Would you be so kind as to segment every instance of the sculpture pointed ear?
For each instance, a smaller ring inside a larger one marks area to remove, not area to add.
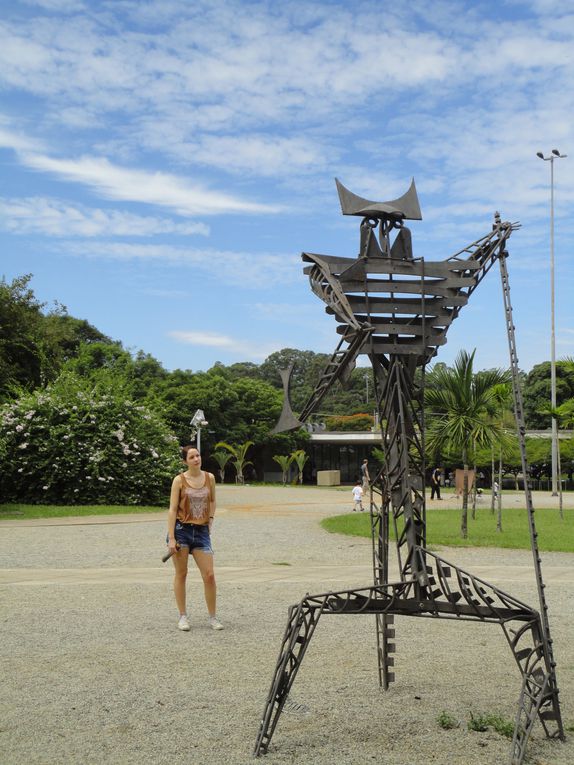
[[[280,374],[283,382],[284,393],[283,408],[279,419],[275,427],[271,430],[271,434],[276,434],[301,427],[302,423],[295,417],[290,404],[289,391],[290,380],[293,369],[293,363],[286,369],[280,370]]]
[[[361,197],[351,192],[336,178],[336,183],[343,215],[357,215],[376,218],[394,218],[414,220],[422,220],[422,216],[419,203],[414,177],[407,192],[399,198],[385,202],[375,202]]]

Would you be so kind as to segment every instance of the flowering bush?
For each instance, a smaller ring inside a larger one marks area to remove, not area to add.
[[[111,386],[101,385],[95,389],[73,374],[64,374],[49,387],[25,394],[0,409],[0,457],[2,464],[0,487],[2,501],[17,501],[35,504],[167,504],[171,479],[180,467],[177,441],[160,417],[145,407],[128,400]]]

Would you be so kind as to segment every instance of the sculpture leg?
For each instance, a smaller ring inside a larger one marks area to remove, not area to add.
[[[532,620],[513,630],[503,623],[504,631],[522,674],[523,678],[517,713],[511,753],[511,765],[521,765],[524,759],[527,743],[534,724],[538,716],[548,738],[564,738],[554,668],[550,660],[547,644],[544,638],[540,616],[536,612]]]
[[[318,621],[323,609],[323,603],[314,601],[309,598],[305,598],[298,604],[289,608],[288,621],[284,635],[269,694],[265,706],[254,751],[255,756],[266,753],[279,718]]]

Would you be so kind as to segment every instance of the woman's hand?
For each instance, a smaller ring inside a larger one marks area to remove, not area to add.
[[[175,539],[175,538],[168,540],[168,549],[169,553],[173,554],[177,552],[179,549],[179,547]]]

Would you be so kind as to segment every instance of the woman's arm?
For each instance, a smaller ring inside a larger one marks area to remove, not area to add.
[[[170,552],[176,550],[175,529],[175,525],[177,516],[177,512],[179,503],[181,479],[177,476],[173,479],[170,495],[170,503],[168,513],[168,526],[167,530],[168,534],[168,547]]]
[[[215,484],[215,479],[213,474],[208,473],[208,479],[210,483],[210,491],[209,514],[209,529],[211,530],[212,525],[216,510]]]

